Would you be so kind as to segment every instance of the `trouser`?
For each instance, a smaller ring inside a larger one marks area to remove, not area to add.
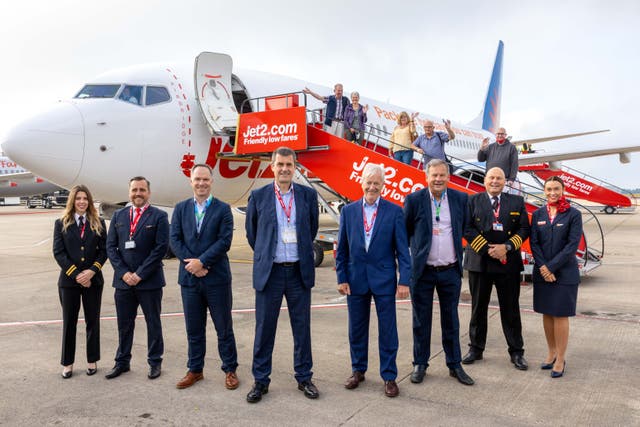
[[[310,317],[311,289],[304,287],[298,263],[288,266],[274,263],[267,283],[263,291],[256,291],[256,323],[253,356],[252,372],[256,382],[267,385],[270,383],[270,376],[272,368],[272,356],[278,319],[281,307],[283,295],[286,299],[294,341],[294,363],[295,377],[298,382],[310,380],[313,374],[311,370],[313,364],[311,348]]]
[[[127,368],[130,364],[136,318],[139,305],[142,309],[147,327],[147,342],[148,352],[147,361],[150,366],[161,366],[164,347],[160,314],[163,289],[140,290],[135,287],[125,289],[115,288],[115,298],[119,339],[119,345],[115,356],[116,365]]]
[[[216,330],[218,342],[218,350],[222,363],[222,371],[227,372],[235,372],[238,365],[237,360],[237,351],[231,314],[232,306],[232,294],[231,283],[213,284],[206,284],[199,282],[194,286],[181,286],[181,292],[188,342],[188,361],[187,366],[190,372],[198,373],[203,371],[206,349],[206,333],[207,313],[208,309]]]
[[[97,362],[100,358],[100,315],[101,301],[103,289],[102,285],[92,285],[86,288],[79,285],[75,287],[59,287],[59,297],[62,308],[63,316],[62,345],[61,364],[65,366],[73,364],[75,360],[76,337],[77,325],[80,306],[82,302],[86,327],[86,348],[87,362],[92,363]]]
[[[369,326],[371,303],[371,298],[373,297],[378,318],[378,342],[380,365],[380,375],[384,381],[395,380],[397,376],[396,358],[398,349],[398,336],[396,322],[396,314],[395,295],[373,295],[369,293],[365,295],[351,295],[347,296],[349,319],[349,336],[352,371],[366,372],[368,367]]]
[[[442,332],[442,343],[445,353],[447,366],[452,369],[460,366],[461,358],[461,353],[459,335],[459,326],[458,305],[461,288],[461,278],[458,268],[454,267],[440,271],[425,266],[422,276],[411,288],[411,295],[413,314],[413,364],[427,366],[430,358],[430,350],[432,323],[433,300],[434,290],[437,291],[440,308],[440,321]]]
[[[470,345],[472,352],[481,353],[485,350],[487,331],[487,313],[493,285],[495,285],[498,296],[502,329],[508,345],[508,350],[511,355],[524,353],[519,303],[520,287],[520,273],[501,274],[469,271],[469,285],[472,298],[472,313],[469,328]]]

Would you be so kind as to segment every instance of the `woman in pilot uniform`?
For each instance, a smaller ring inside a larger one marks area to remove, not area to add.
[[[551,378],[563,377],[566,363],[565,358],[569,334],[569,317],[575,315],[578,286],[580,278],[576,254],[583,232],[581,212],[569,205],[564,196],[564,184],[560,177],[552,176],[544,182],[544,192],[548,203],[533,213],[531,227],[530,244],[535,261],[533,273],[533,282],[534,286],[533,301],[534,310],[543,315],[543,324],[549,353],[540,367],[544,370],[551,370]]]
[[[99,325],[101,301],[104,281],[101,270],[107,258],[106,245],[106,227],[93,204],[93,199],[87,187],[83,185],[77,185],[71,189],[63,216],[55,221],[53,244],[53,254],[61,269],[58,281],[59,294],[63,315],[62,351],[61,362],[63,366],[62,377],[66,379],[72,377],[75,354],[76,332],[79,310],[82,302],[86,326],[87,375],[94,375],[97,371],[96,363],[100,358],[100,348]]]

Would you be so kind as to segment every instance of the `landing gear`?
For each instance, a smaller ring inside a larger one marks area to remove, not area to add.
[[[616,208],[612,206],[607,206],[604,208],[604,212],[607,214],[612,214],[616,212]]]
[[[316,242],[314,242],[313,245],[314,265],[315,267],[319,267],[322,263],[324,259],[324,250],[322,246]]]

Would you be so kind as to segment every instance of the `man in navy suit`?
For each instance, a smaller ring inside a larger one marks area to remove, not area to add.
[[[310,319],[311,289],[314,285],[315,275],[313,252],[313,242],[317,232],[319,215],[316,190],[292,182],[295,171],[296,154],[289,147],[280,147],[272,153],[271,168],[275,176],[274,182],[252,192],[247,206],[245,227],[248,241],[254,252],[253,283],[256,293],[256,322],[252,370],[255,382],[247,397],[247,402],[256,403],[268,392],[272,363],[272,357],[277,323],[283,295],[286,299],[294,340],[294,368],[299,390],[303,391],[306,397],[313,399],[319,396],[318,390],[312,382],[312,363]]]
[[[177,388],[182,389],[189,387],[203,378],[203,371],[206,348],[206,316],[208,308],[217,333],[219,354],[222,361],[222,369],[225,374],[225,388],[232,390],[238,388],[239,382],[235,372],[237,367],[237,352],[231,315],[232,303],[231,272],[227,253],[230,248],[233,234],[233,217],[229,205],[211,195],[212,169],[207,164],[197,164],[191,170],[190,179],[194,197],[176,204],[172,217],[170,238],[172,251],[180,261],[178,282],[181,287],[181,291],[188,341],[188,372],[177,384]]]
[[[523,269],[520,247],[530,234],[529,220],[523,197],[502,192],[505,186],[505,172],[499,167],[492,167],[487,171],[484,181],[486,192],[475,194],[470,198],[465,237],[468,243],[466,248],[464,268],[469,271],[469,286],[472,298],[472,314],[469,326],[469,350],[463,360],[463,364],[471,364],[483,358],[487,334],[487,312],[493,286],[495,285],[498,296],[503,333],[507,342],[511,361],[517,370],[528,370],[528,364],[525,358],[519,305],[520,287],[520,273]]]
[[[147,327],[148,347],[149,379],[154,379],[160,376],[164,347],[161,322],[161,301],[165,282],[162,260],[167,251],[169,238],[169,226],[167,213],[149,204],[150,184],[146,178],[138,176],[131,179],[129,183],[129,197],[132,205],[116,211],[111,220],[107,238],[107,253],[114,270],[113,285],[115,289],[115,303],[118,322],[119,344],[113,369],[107,373],[106,378],[111,379],[129,371],[134,330],[138,306],[142,307]]]
[[[400,207],[379,197],[384,185],[384,170],[380,165],[368,163],[363,169],[362,182],[364,197],[344,207],[341,212],[336,262],[336,268],[339,294],[347,295],[349,319],[349,337],[352,366],[352,374],[344,385],[348,389],[354,389],[363,381],[368,367],[369,324],[372,295],[378,318],[378,341],[380,364],[380,374],[384,382],[385,396],[395,397],[400,393],[396,383],[397,371],[396,358],[398,347],[398,337],[396,321],[396,297],[405,298],[409,295],[410,258],[402,211]],[[400,274],[399,282],[397,276],[397,270]]]
[[[325,116],[324,127],[325,131],[329,132],[344,139],[345,128],[344,127],[344,113],[347,106],[351,104],[350,100],[345,96],[343,96],[343,85],[337,82],[334,86],[334,95],[324,96],[320,95],[306,87],[303,90],[304,93],[310,95],[326,104],[327,104]]]
[[[464,385],[473,385],[475,381],[466,374],[461,365],[461,353],[459,335],[458,303],[461,290],[462,264],[462,240],[467,212],[467,194],[447,188],[449,180],[449,169],[447,163],[440,159],[432,159],[426,166],[427,183],[428,187],[407,196],[405,203],[405,222],[411,246],[412,262],[412,272],[410,285],[413,313],[413,361],[414,369],[410,379],[412,383],[421,383],[424,378],[430,357],[433,299],[434,289],[438,294],[442,331],[442,342],[450,375]]]

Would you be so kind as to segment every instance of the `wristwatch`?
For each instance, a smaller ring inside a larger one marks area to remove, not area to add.
[[[506,242],[505,245],[505,249],[506,247],[507,252],[511,252],[514,249],[512,244],[510,242]]]

